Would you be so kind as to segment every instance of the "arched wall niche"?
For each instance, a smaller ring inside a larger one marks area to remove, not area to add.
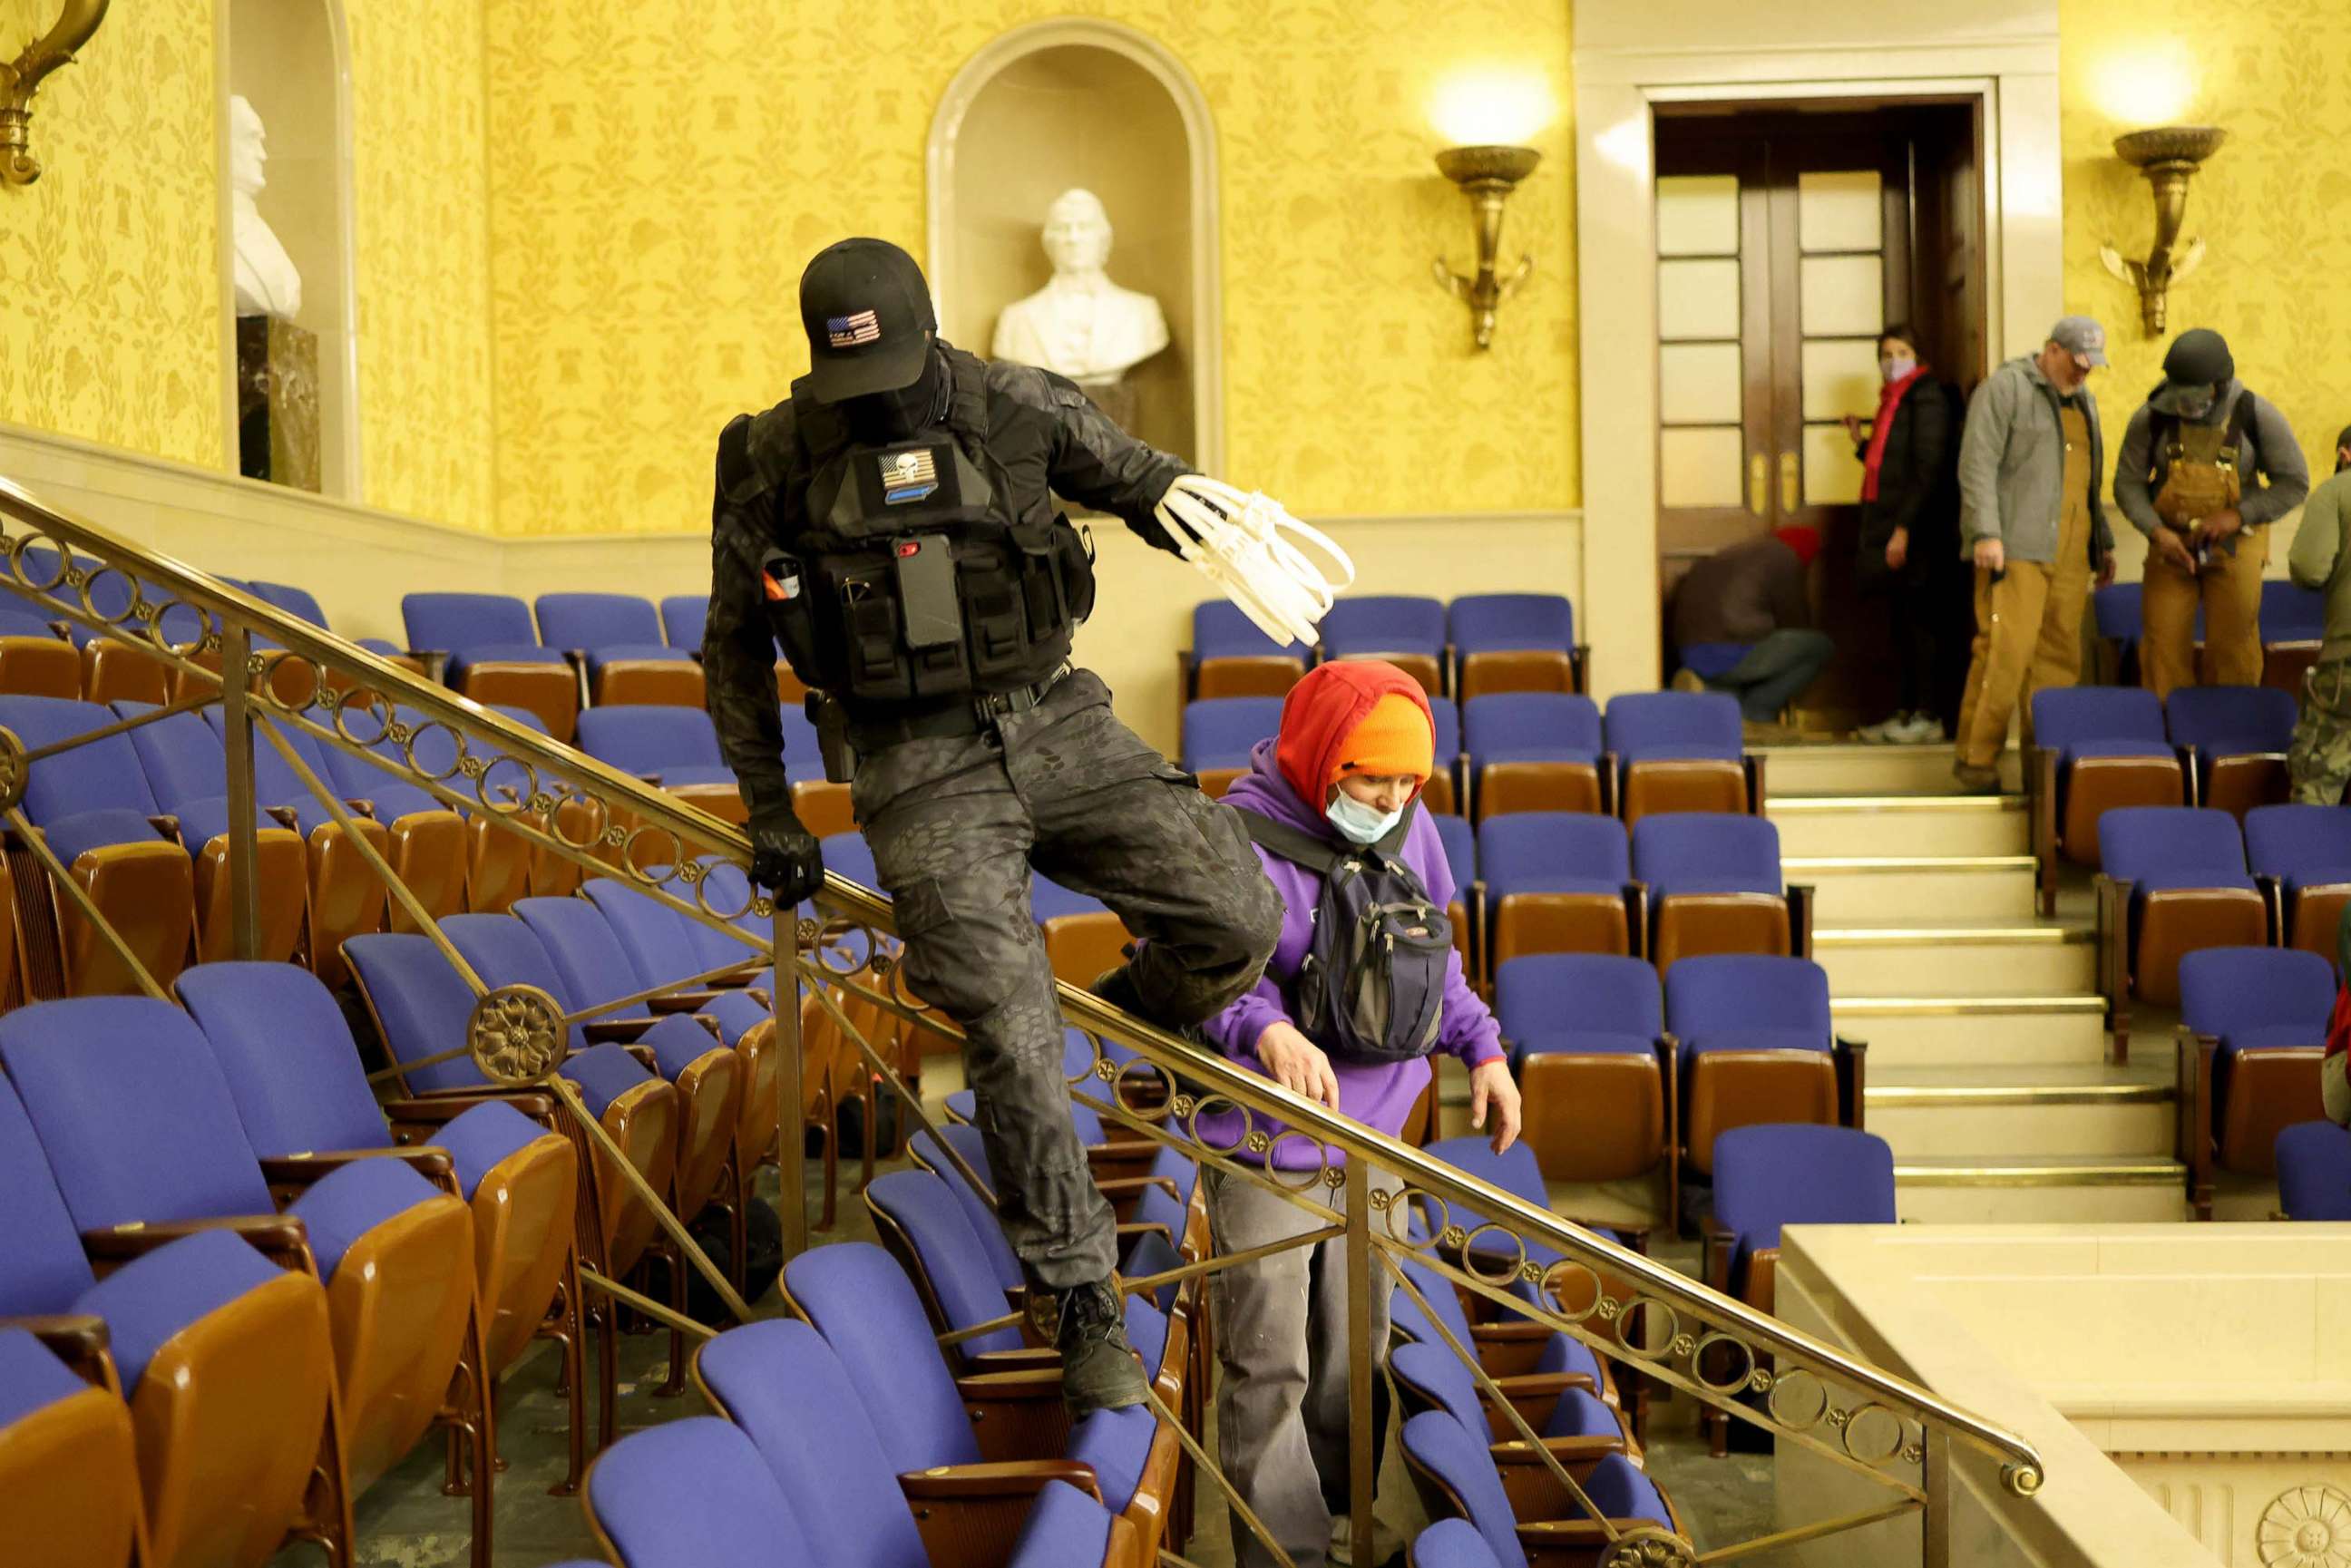
[[[1097,19],[1064,18],[1015,28],[981,49],[953,79],[934,120],[928,148],[928,270],[946,339],[979,353],[988,352],[1002,308],[1044,287],[1051,273],[1039,237],[1047,205],[1064,190],[1081,185],[1101,196],[1115,231],[1109,274],[1119,286],[1155,296],[1168,321],[1170,346],[1127,373],[1135,398],[1134,434],[1211,473],[1221,468],[1223,447],[1220,255],[1216,136],[1207,100],[1188,71],[1162,44],[1132,28]]]
[[[238,468],[238,437],[232,180],[228,103],[233,95],[243,95],[259,115],[266,131],[266,185],[256,203],[301,277],[301,305],[293,321],[317,337],[322,493],[349,501],[360,498],[358,398],[353,132],[349,44],[342,0],[232,0],[220,10],[218,93],[221,287],[228,467]]]

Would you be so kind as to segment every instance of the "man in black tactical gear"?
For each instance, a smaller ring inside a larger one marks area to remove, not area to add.
[[[710,713],[749,810],[753,877],[782,904],[801,902],[822,883],[822,853],[794,811],[784,771],[773,666],[778,645],[810,691],[831,777],[851,774],[852,804],[894,912],[908,988],[959,1023],[1004,1228],[1037,1290],[1059,1301],[1064,1398],[1075,1412],[1141,1403],[1146,1381],[1123,1336],[1112,1211],[1093,1184],[1070,1117],[1055,984],[1029,903],[1030,868],[1104,901],[1141,940],[1129,962],[1095,981],[1104,998],[1171,1029],[1200,1022],[1257,982],[1282,914],[1238,821],[1114,718],[1103,683],[1068,663],[1072,632],[1094,597],[1090,542],[1054,511],[1053,492],[1115,516],[1152,545],[1174,549],[1153,509],[1186,465],[1121,432],[1070,382],[1041,370],[979,359],[938,340],[926,282],[910,256],[883,241],[859,238],[821,251],[800,280],[812,369],[774,409],[732,420],[718,440],[712,598],[704,649]]]

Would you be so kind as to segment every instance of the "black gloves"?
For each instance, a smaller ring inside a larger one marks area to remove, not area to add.
[[[745,829],[754,849],[747,874],[753,883],[769,890],[778,906],[798,905],[823,884],[824,872],[820,841],[810,832],[788,801],[751,814]]]

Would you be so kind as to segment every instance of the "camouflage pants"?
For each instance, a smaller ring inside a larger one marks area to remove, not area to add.
[[[1142,942],[1131,973],[1154,1020],[1174,1027],[1203,1021],[1256,983],[1279,933],[1282,909],[1234,811],[1211,800],[1113,715],[1107,686],[1088,671],[1063,678],[1034,710],[1004,716],[979,734],[905,741],[861,759],[852,795],[883,888],[892,895],[909,988],[966,1030],[965,1058],[1007,1238],[1036,1281],[1055,1291],[1109,1277],[1115,1260],[1114,1222],[1073,1130],[1063,1069],[1063,1031],[1050,965],[1029,902],[1030,867],[1069,889],[1102,899]]]
[[[2343,800],[2346,785],[2351,782],[2351,659],[2337,659],[2314,665],[2305,676],[2301,712],[2287,757],[2294,801],[2335,806]]]

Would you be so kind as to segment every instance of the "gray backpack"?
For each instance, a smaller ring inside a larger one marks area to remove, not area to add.
[[[1311,915],[1312,937],[1295,980],[1300,1029],[1337,1060],[1357,1064],[1396,1063],[1426,1057],[1436,1044],[1452,950],[1453,928],[1398,852],[1412,824],[1416,804],[1385,837],[1370,846],[1341,845],[1244,810],[1239,813],[1254,843],[1321,876],[1322,894]]]

